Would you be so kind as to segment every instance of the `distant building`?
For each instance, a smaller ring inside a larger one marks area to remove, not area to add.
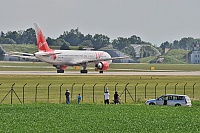
[[[135,52],[135,57],[139,59],[139,58],[143,58],[143,51],[141,51],[141,48],[144,46],[151,46],[151,48],[155,50],[157,52],[156,55],[156,56],[160,56],[161,54],[158,50],[151,45],[145,44],[132,44],[130,45],[134,48]]]
[[[200,64],[200,44],[193,44],[193,50],[188,53],[188,57],[190,65],[191,64]]]
[[[111,57],[119,57],[128,56],[118,50],[114,49],[101,49],[104,51],[110,54]],[[114,60],[111,62],[115,63],[133,63],[137,62],[135,61],[129,57],[129,58]]]
[[[171,49],[169,48],[163,48],[163,53],[161,54],[165,54]]]

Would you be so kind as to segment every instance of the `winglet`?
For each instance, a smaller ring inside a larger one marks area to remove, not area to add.
[[[51,51],[51,50],[48,45],[45,38],[44,37],[44,36],[38,24],[36,23],[34,23],[35,30],[36,34],[37,44],[39,52],[40,51],[45,51],[46,52]]]

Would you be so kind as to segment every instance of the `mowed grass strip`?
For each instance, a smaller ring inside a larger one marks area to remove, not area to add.
[[[113,105],[91,104],[70,105],[62,104],[37,104],[15,105],[0,105],[0,132],[94,132],[92,133],[101,132],[149,132],[188,132],[199,132],[200,130],[199,118],[200,112],[200,108],[199,103],[194,103],[192,107],[179,107],[157,106],[151,106],[135,104],[133,105]]]

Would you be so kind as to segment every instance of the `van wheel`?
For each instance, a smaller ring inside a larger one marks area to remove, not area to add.
[[[155,103],[149,103],[149,105],[155,105]]]
[[[182,105],[179,104],[175,104],[175,107],[180,106]]]

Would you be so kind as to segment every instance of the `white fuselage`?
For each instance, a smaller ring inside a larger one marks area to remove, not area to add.
[[[103,59],[111,58],[111,57],[107,52],[101,51],[90,51],[72,50],[54,50],[52,53],[52,55],[49,55],[49,53],[46,55],[44,54],[48,52],[45,52],[41,51],[34,54],[36,58],[37,58],[42,61],[45,62],[55,65],[60,65],[60,66],[64,65],[68,66],[81,65],[81,62],[86,62],[91,63],[89,62],[100,63],[98,62],[105,60]],[[112,63],[112,60],[107,60],[107,61],[109,64]]]

